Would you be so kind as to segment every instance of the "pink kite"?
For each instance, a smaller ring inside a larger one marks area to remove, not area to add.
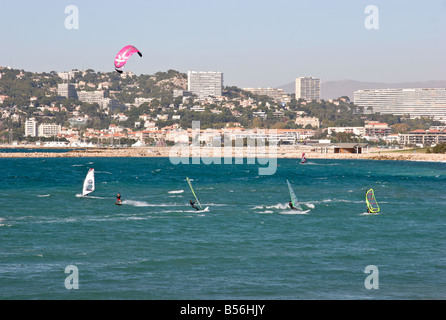
[[[139,53],[138,54],[141,58],[142,56],[141,52],[138,49],[131,45],[127,45],[119,51],[114,61],[115,69],[118,73],[123,73],[122,69],[126,63],[129,58],[135,53]]]

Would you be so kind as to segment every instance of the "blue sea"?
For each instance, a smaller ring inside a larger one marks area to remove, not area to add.
[[[446,299],[446,163],[394,161],[309,159],[305,165],[299,165],[300,159],[278,159],[277,171],[272,175],[259,175],[260,164],[172,164],[168,158],[2,158],[0,162],[1,195],[0,218],[0,299],[59,299],[232,300],[376,299]],[[95,169],[96,190],[87,197],[80,197],[84,178],[90,167]],[[381,210],[379,214],[367,214],[364,194],[370,187],[374,189]],[[306,212],[291,211],[288,207],[289,196],[287,178]],[[197,212],[188,203],[193,197],[185,177],[190,177],[196,193],[206,210]],[[122,196],[123,206],[114,205],[118,191]]]

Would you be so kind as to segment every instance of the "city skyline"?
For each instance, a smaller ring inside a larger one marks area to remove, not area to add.
[[[241,87],[280,87],[302,76],[315,76],[323,82],[348,79],[375,82],[401,82],[443,80],[446,73],[444,33],[446,25],[446,0],[434,0],[427,3],[416,1],[376,1],[372,3],[378,10],[377,29],[367,29],[365,25],[369,14],[364,11],[371,3],[367,1],[320,1],[312,2],[284,0],[275,1],[253,0],[219,2],[215,1],[129,1],[124,4],[114,1],[99,1],[92,3],[78,0],[68,3],[48,0],[37,3],[22,1],[4,3],[0,29],[12,31],[2,33],[2,48],[8,48],[0,51],[0,65],[36,72],[62,71],[91,69],[103,72],[113,72],[113,58],[123,45],[133,44],[141,50],[143,57],[129,62],[125,70],[138,74],[151,74],[172,69],[185,73],[189,70],[211,71],[218,70],[225,74],[225,84]],[[66,9],[71,5],[77,9],[78,25],[69,28],[74,12]]]

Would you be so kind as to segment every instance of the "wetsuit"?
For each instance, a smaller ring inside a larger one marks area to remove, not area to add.
[[[193,200],[190,200],[190,203],[192,207],[198,211],[200,209],[195,206],[193,205],[196,203],[191,201]]]
[[[290,200],[289,205],[292,210],[296,210],[298,209],[294,207],[291,201]]]

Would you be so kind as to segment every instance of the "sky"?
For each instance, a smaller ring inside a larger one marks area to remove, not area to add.
[[[120,0],[47,0],[31,1],[16,0],[3,2],[0,18],[0,65],[35,72],[65,71],[91,69],[104,72],[114,71],[113,62],[118,50],[131,43],[143,53],[142,59],[136,55],[129,60],[125,70],[140,74],[150,74],[171,69],[186,73],[190,70],[223,72],[225,86],[250,87],[277,87],[293,82],[297,77],[312,76],[320,78],[322,82],[340,80],[351,80],[386,83],[446,80],[446,0],[306,0]],[[77,14],[65,10],[69,5],[77,7]],[[378,10],[365,12],[369,4]],[[73,28],[75,20],[79,25]]]

